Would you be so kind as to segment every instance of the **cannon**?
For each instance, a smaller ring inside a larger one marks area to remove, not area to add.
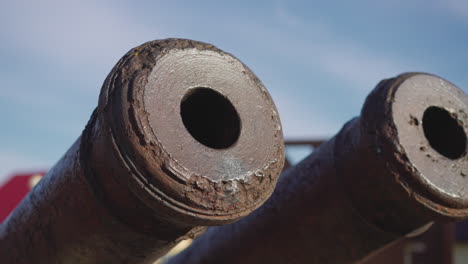
[[[313,153],[297,165],[289,168],[283,172],[274,193],[259,209],[240,221],[220,227],[211,227],[187,249],[167,262],[171,264],[246,263],[357,263],[378,250],[405,236],[415,236],[425,231],[436,221],[456,221],[468,217],[468,162],[466,133],[468,129],[468,98],[458,87],[439,77],[422,73],[407,73],[380,82],[367,98],[359,116],[346,123],[339,133],[316,149]]]
[[[284,146],[281,126],[277,111],[267,91],[252,71],[235,57],[209,44],[185,39],[166,39],[146,43],[131,50],[119,60],[104,82],[97,106],[82,134],[50,171],[0,226],[0,254],[3,263],[151,263],[184,238],[197,236],[206,226],[230,223],[247,215],[262,204],[271,195],[283,165]]]

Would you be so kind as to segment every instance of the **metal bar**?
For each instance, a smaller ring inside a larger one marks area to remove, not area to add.
[[[452,223],[437,223],[426,232],[419,236],[400,240],[390,246],[389,245],[361,263],[362,264],[410,264],[414,263],[435,264],[453,264],[453,248],[455,240],[455,225]]]
[[[0,255],[4,263],[151,263],[182,239],[195,236],[207,225],[220,225],[235,221],[259,207],[271,194],[283,165],[284,149],[281,127],[277,111],[268,93],[254,74],[239,60],[209,44],[184,39],[167,39],[146,43],[129,51],[117,64],[108,76],[101,91],[98,106],[81,136],[0,227]]]
[[[321,145],[321,144],[327,140],[324,139],[321,139],[317,140],[287,140],[287,145],[309,145],[313,147],[317,147]]]
[[[226,226],[210,228],[187,249],[167,262],[171,264],[186,263],[321,263],[355,263],[375,251],[405,236],[413,236],[427,230],[433,221],[450,221],[465,218],[468,214],[468,193],[467,184],[468,160],[466,153],[468,122],[468,97],[459,89],[447,81],[432,75],[416,73],[409,73],[381,82],[367,98],[360,116],[348,122],[336,136],[316,149],[309,157],[284,172],[274,193],[264,205],[244,219]]]

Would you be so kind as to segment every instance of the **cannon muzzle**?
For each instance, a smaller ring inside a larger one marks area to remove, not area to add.
[[[81,136],[0,227],[0,255],[4,263],[151,263],[182,239],[195,236],[206,226],[226,224],[244,217],[262,204],[271,194],[283,165],[284,153],[282,131],[277,111],[266,89],[250,69],[233,56],[205,43],[180,39],[168,39],[146,43],[129,51],[115,66],[104,82],[97,107]]]

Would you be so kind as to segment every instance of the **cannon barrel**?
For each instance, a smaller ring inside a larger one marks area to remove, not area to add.
[[[284,162],[284,146],[281,127],[277,111],[268,93],[256,76],[239,60],[209,44],[183,39],[166,39],[146,43],[129,51],[115,66],[104,82],[97,106],[81,136],[14,211],[0,227],[0,255],[3,263],[151,263],[182,239],[196,236],[205,226],[226,224],[244,217],[262,204],[272,193]]]
[[[379,83],[366,99],[360,116],[346,123],[339,133],[316,149],[313,153],[297,165],[286,170],[280,178],[277,189],[265,204],[247,217],[235,223],[220,227],[211,227],[186,250],[168,261],[170,264],[189,263],[193,264],[204,263],[355,263],[388,244],[405,236],[414,236],[428,229],[433,221],[452,221],[465,218],[468,214],[468,159],[467,155],[468,103],[467,97],[461,90],[442,78],[422,73],[407,73]]]

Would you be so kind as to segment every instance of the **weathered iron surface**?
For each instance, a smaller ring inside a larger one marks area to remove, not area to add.
[[[167,39],[146,43],[128,52],[117,64],[106,79],[101,92],[98,106],[81,136],[0,227],[0,254],[2,263],[151,263],[183,238],[196,236],[207,225],[225,224],[242,218],[261,205],[271,194],[283,165],[284,151],[281,126],[276,109],[268,93],[254,74],[236,58],[208,44],[189,40]]]
[[[244,219],[226,226],[210,228],[186,250],[171,260],[170,264],[191,263],[355,263],[379,249],[404,236],[414,236],[428,229],[434,221],[450,221],[468,217],[467,195],[467,184],[468,158],[466,154],[466,133],[468,129],[468,97],[459,89],[447,81],[432,75],[416,73],[408,73],[381,82],[367,98],[360,116],[348,122],[336,136],[316,149],[309,157],[284,172],[274,193],[264,205]],[[434,114],[433,107],[437,107],[439,113]]]

